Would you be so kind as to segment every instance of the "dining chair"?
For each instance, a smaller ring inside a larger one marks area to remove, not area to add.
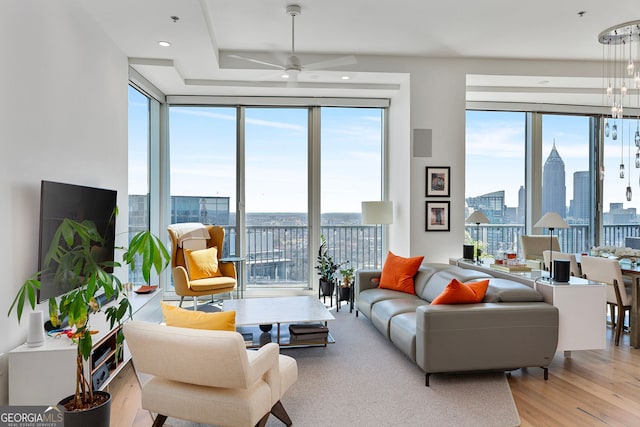
[[[520,235],[520,244],[522,252],[522,256],[526,261],[528,265],[534,268],[543,269],[543,251],[546,250],[560,251],[559,241],[557,236],[539,235]]]
[[[570,275],[577,277],[582,277],[582,273],[579,265],[576,259],[575,254],[555,251],[551,252],[550,250],[544,250],[543,255],[545,270],[549,270],[550,259],[557,260],[568,260],[570,263]]]
[[[584,278],[594,281],[602,282],[608,285],[606,290],[608,307],[609,306],[612,324],[615,330],[615,345],[618,346],[624,325],[626,313],[630,312],[632,303],[631,296],[631,288],[626,286],[620,265],[617,259],[613,259],[589,256],[581,256],[581,268]]]

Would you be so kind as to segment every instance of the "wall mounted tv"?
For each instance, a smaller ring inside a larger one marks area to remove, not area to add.
[[[38,295],[39,302],[61,295],[73,289],[77,284],[73,282],[54,281],[56,265],[52,265],[49,269],[45,271],[44,261],[57,228],[66,217],[78,221],[89,220],[95,223],[98,231],[105,239],[102,249],[99,253],[99,261],[113,261],[115,248],[115,214],[117,191],[111,190],[42,180],[41,187],[39,249],[39,270],[43,272],[40,279],[41,285]]]

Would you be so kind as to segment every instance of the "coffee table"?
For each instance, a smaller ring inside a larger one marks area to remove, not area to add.
[[[288,327],[283,332],[281,326],[285,324],[322,322],[327,326],[327,322],[336,319],[319,300],[311,296],[293,296],[289,297],[259,298],[223,300],[223,311],[236,310],[236,326],[243,327],[266,325],[276,325],[276,342],[282,346],[299,346],[322,345],[335,342],[330,333],[327,342],[293,343],[289,341]],[[265,332],[253,346],[259,346],[267,342],[264,335],[271,333]]]

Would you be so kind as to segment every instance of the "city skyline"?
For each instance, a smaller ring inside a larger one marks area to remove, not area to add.
[[[505,205],[518,209],[520,190],[525,181],[525,112],[494,111],[480,111],[468,110],[466,125],[466,198],[479,196],[505,190]],[[623,125],[617,120],[619,137],[616,141],[610,136],[605,138],[603,144],[604,167],[598,173],[603,182],[603,208],[606,213],[612,205],[623,204],[624,209],[640,209],[640,189],[638,177],[640,170],[635,168],[634,162],[636,149],[633,142],[629,140],[636,128],[636,119],[624,119],[624,145],[621,139]],[[576,172],[590,171],[589,129],[592,118],[585,116],[570,116],[551,114],[542,114],[542,155],[545,160],[551,152],[555,141],[557,150],[565,163],[566,173],[566,208],[571,209],[571,200],[570,195],[574,195],[574,180],[570,178]],[[631,185],[633,193],[632,201],[628,202],[625,197],[627,183]],[[618,175],[619,166],[622,161],[625,165],[625,179],[620,179]]]

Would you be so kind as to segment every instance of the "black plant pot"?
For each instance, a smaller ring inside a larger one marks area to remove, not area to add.
[[[110,414],[111,396],[108,392],[100,391],[94,391],[94,395],[98,394],[106,397],[106,401],[95,407],[86,410],[76,411],[70,411],[64,410],[64,427],[110,427]],[[63,405],[70,401],[75,397],[72,395],[60,401],[58,405]]]
[[[332,281],[326,281],[322,279],[320,279],[320,289],[322,296],[332,296],[335,288],[335,283]]]
[[[339,290],[339,301],[349,301],[350,299],[350,294],[351,288],[349,287],[340,287]]]

